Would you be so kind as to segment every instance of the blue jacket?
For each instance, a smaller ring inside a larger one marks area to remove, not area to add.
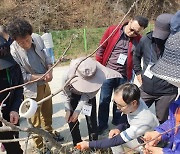
[[[163,141],[167,141],[169,142],[168,147],[164,148],[163,147],[163,152],[166,154],[179,154],[180,152],[180,130],[178,127],[178,130],[176,134],[175,133],[175,129],[174,129],[167,133],[163,135],[162,134],[162,139]],[[180,107],[180,97],[179,99],[171,104],[169,110],[169,119],[155,129],[157,131],[161,133],[162,133],[174,127],[175,127],[176,122],[175,117],[175,115],[174,117],[177,108]]]

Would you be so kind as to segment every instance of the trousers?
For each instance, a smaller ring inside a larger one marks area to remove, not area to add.
[[[34,127],[39,128],[41,128],[49,132],[50,133],[52,133],[53,130],[52,125],[52,116],[53,112],[52,105],[52,100],[51,98],[44,102],[43,102],[41,106],[39,106],[35,114],[31,119],[31,121]],[[37,87],[37,98],[34,100],[38,101],[50,95],[51,93],[50,88],[48,84],[48,83],[43,84],[45,85],[41,85]],[[36,136],[38,137],[34,137],[33,139],[37,148],[39,148],[39,149],[43,147],[43,140],[41,136]]]
[[[109,108],[113,91],[119,86],[127,82],[127,79],[125,78],[115,78],[111,79],[106,79],[101,88],[100,97],[99,108],[98,117],[99,127],[103,128],[104,127],[108,125],[109,113]],[[112,121],[117,124],[124,123],[127,121],[126,116],[121,117],[121,112],[117,109],[116,105],[113,104],[113,117]]]
[[[169,107],[170,103],[174,101],[176,98],[177,94],[168,95],[158,96],[154,96],[149,94],[145,92],[140,88],[141,93],[141,97],[145,102],[148,107],[150,107],[154,102],[155,104],[156,115],[158,119],[160,124],[164,123],[168,118],[169,112]]]
[[[89,140],[91,141],[93,140],[97,140],[98,138],[97,127],[97,123],[96,106],[96,99],[95,97],[91,99],[90,99],[88,103],[88,104],[92,105],[92,107],[91,116],[86,116],[86,120],[88,129]],[[77,143],[82,141],[79,127],[79,122],[77,119],[77,121],[73,123],[74,122],[70,122],[69,125],[70,130],[72,137],[73,141],[73,145],[76,146]],[[72,94],[70,102],[71,106],[73,110],[74,111],[77,106],[81,96],[76,94]]]

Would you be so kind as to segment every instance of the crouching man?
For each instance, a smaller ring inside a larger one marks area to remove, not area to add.
[[[144,134],[147,131],[151,130],[158,125],[158,120],[148,108],[142,99],[140,99],[140,91],[138,87],[134,84],[126,83],[126,84],[119,86],[116,90],[114,96],[114,102],[117,106],[117,107],[122,113],[127,114],[128,122],[130,126],[128,127],[130,128],[126,128],[125,129],[123,125],[118,125],[116,129],[112,129],[109,133],[109,138],[101,139],[103,140],[93,141],[89,141],[91,142],[84,141],[77,144],[78,145],[80,145],[82,151],[88,148],[106,148],[113,147],[112,149],[113,153],[119,153],[123,152],[122,144],[126,144],[128,147],[132,148],[136,147],[139,143],[138,144],[137,138]],[[142,150],[140,148],[136,150],[138,151]]]

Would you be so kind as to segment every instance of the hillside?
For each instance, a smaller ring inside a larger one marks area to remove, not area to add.
[[[30,21],[33,25],[36,30],[41,31],[44,24],[49,24],[51,30],[55,30],[70,29],[74,28],[91,27],[103,27],[109,25],[113,23],[118,23],[123,15],[125,14],[131,5],[135,0],[0,0],[0,24],[5,24],[14,17],[23,17]],[[140,0],[138,4],[131,13],[131,15],[138,14],[146,16],[151,19],[153,19],[158,15],[163,12],[169,12],[173,13],[180,9],[180,0]]]

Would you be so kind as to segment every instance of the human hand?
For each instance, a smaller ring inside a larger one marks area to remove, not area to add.
[[[71,122],[76,122],[78,118],[79,114],[78,112],[73,112],[73,113],[69,120]]]
[[[69,121],[71,113],[70,111],[66,111],[66,113],[65,118],[67,123],[69,123]]]
[[[53,79],[52,70],[50,72],[46,74],[44,78],[45,82],[49,82]]]
[[[142,77],[140,73],[138,76],[137,74],[137,79],[140,85],[142,85]]]
[[[155,140],[152,141],[147,144],[150,146],[156,146],[159,142],[161,140],[161,136],[157,136],[161,134],[160,133],[156,131],[151,131],[153,132],[146,132],[143,138],[145,142],[149,141],[153,139]],[[155,139],[153,138],[157,138]]]
[[[85,141],[83,141],[78,143],[77,142],[77,146],[80,146],[80,150],[85,150],[89,148],[89,142]]]
[[[120,130],[118,129],[112,129],[109,133],[109,138],[111,138],[119,134],[120,134]]]
[[[10,114],[10,123],[15,124],[17,124],[19,120],[19,114],[17,112],[13,111],[11,111]]]
[[[159,147],[157,147],[151,146],[147,144],[145,147],[145,149],[143,151],[144,154],[163,154],[163,149]]]

